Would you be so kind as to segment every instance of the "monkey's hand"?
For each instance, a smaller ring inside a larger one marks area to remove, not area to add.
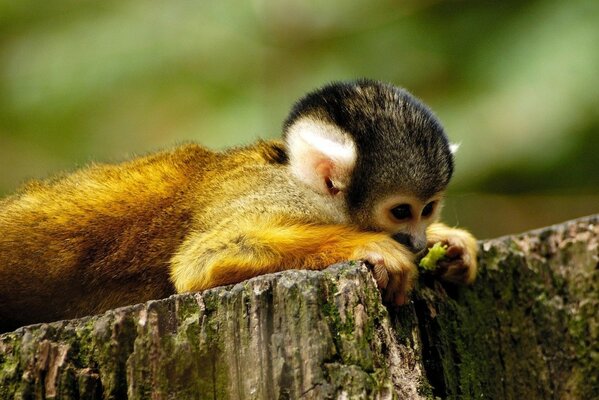
[[[370,242],[355,248],[352,258],[364,260],[372,266],[372,272],[379,288],[383,290],[384,301],[389,304],[401,305],[407,303],[407,294],[412,289],[417,270],[413,260],[413,254],[404,247],[391,238],[385,237],[380,240]]]
[[[462,229],[452,228],[440,223],[436,223],[429,226],[427,230],[427,240],[429,247],[435,243],[440,242],[448,247],[444,259],[438,262],[438,267],[436,271],[443,279],[451,282],[463,284],[468,284],[473,282],[476,276],[477,270],[477,252],[478,246],[475,238],[468,232]]]

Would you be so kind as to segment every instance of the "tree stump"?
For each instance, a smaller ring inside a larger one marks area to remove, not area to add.
[[[120,308],[81,319],[29,326],[0,335],[0,399],[354,399],[416,399],[433,398],[466,399],[584,399],[599,398],[599,216],[592,216],[528,233],[481,242],[480,273],[474,286],[461,287],[441,282],[423,273],[408,305],[388,311],[365,264],[348,262],[319,271],[290,271],[258,277],[239,284]]]

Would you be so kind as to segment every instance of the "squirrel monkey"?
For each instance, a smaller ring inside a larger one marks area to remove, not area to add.
[[[467,232],[437,223],[444,192],[453,172],[452,148],[439,122],[427,107],[403,89],[375,81],[360,81],[330,84],[311,93],[296,103],[284,124],[283,141],[262,141],[247,147],[215,153],[193,143],[116,165],[95,165],[55,180],[31,183],[16,194],[0,202],[0,330],[10,330],[21,325],[89,315],[115,307],[238,282],[262,274],[289,269],[321,269],[341,261],[357,259],[367,261],[387,303],[403,304],[416,276],[415,256],[431,244],[439,241],[448,245],[447,259],[441,267],[443,277],[454,282],[470,283],[476,275],[476,240]]]

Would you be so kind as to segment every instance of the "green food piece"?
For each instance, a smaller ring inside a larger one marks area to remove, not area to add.
[[[435,270],[437,266],[437,262],[441,259],[445,257],[447,246],[443,245],[439,242],[437,242],[430,248],[429,248],[428,252],[425,257],[422,258],[418,265],[426,270]]]

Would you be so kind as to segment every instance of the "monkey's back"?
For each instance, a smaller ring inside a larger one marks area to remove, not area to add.
[[[187,145],[171,151],[155,154],[117,165],[96,165],[52,181],[31,183],[20,192],[0,202],[0,331],[5,331],[24,324],[83,316],[118,306],[166,296],[175,293],[168,275],[168,260],[188,232],[193,207],[192,188],[217,161],[219,156],[196,145]]]
[[[335,204],[323,203],[318,194],[305,188],[287,172],[287,154],[280,142],[272,141],[219,153],[211,152],[197,145],[189,145],[115,165],[96,165],[51,181],[31,183],[19,193],[0,202],[0,331],[6,331],[25,324],[77,317],[101,312],[111,308],[165,297],[176,292],[170,277],[171,260],[185,241],[207,230],[217,236],[223,226],[234,227],[249,216],[257,219],[277,217],[291,223],[340,223],[346,220]],[[186,267],[195,268],[192,261]]]

